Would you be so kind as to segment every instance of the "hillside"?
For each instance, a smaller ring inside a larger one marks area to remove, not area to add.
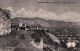
[[[68,22],[60,21],[50,20],[46,20],[39,18],[15,18],[11,20],[11,24],[13,25],[17,25],[20,21],[21,22],[28,25],[28,26],[35,25],[39,24],[40,25],[49,29],[49,32],[53,34],[57,37],[57,35],[61,34],[65,34],[72,35],[70,34],[77,35],[77,34],[80,35],[80,27],[79,23],[75,22]],[[32,44],[28,43],[33,39],[29,36],[34,33],[33,31],[29,31],[21,30],[17,31],[19,30],[12,30],[12,31],[9,35],[5,35],[0,37],[0,51],[6,51],[6,50],[9,51],[42,51],[44,50],[40,50],[30,45]],[[22,38],[21,36],[22,36],[22,34],[23,34],[26,36]],[[47,40],[46,38],[45,40]],[[5,50],[4,49],[5,47]]]
[[[63,28],[67,29],[68,32],[68,29],[73,29],[73,28],[77,30],[79,33],[80,27],[80,23],[76,22],[67,22],[61,21],[51,20],[47,20],[39,18],[17,18],[19,17],[12,19],[11,23],[12,21],[12,25],[16,25],[20,22],[21,22],[28,25],[28,26],[35,25],[39,24],[40,25],[47,28],[52,31],[54,32],[55,29],[65,29]]]

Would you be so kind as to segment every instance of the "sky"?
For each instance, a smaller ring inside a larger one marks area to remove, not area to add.
[[[11,11],[12,17],[12,18],[19,17],[27,17],[25,18],[29,17],[30,18],[37,17],[45,19],[50,19],[62,21],[73,22],[80,22],[80,5],[79,7],[80,3],[80,0],[0,0],[0,6],[1,8],[5,8]],[[44,3],[40,3],[40,2],[44,2]],[[48,2],[50,3],[45,3],[47,2]],[[68,3],[63,3],[66,2]]]

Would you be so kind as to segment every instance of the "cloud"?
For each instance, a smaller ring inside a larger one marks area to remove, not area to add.
[[[5,9],[12,11],[10,12],[13,12],[13,8],[11,7],[9,7]]]
[[[66,21],[69,22],[80,22],[80,14],[75,12],[68,12],[70,13],[65,13],[58,16],[58,17],[62,17],[60,18],[58,19],[60,20]]]
[[[12,18],[16,17],[15,16],[15,13],[12,7],[9,7],[5,9],[10,10]]]
[[[45,10],[41,9],[40,9],[36,12],[27,11],[23,8],[22,8],[16,12],[15,16],[19,17],[17,16],[22,17],[32,18],[37,17],[45,19],[53,19],[49,17],[55,17],[56,16],[55,13],[51,13]]]
[[[46,10],[40,9],[36,12],[28,11],[24,8],[21,8],[19,11],[18,9],[15,13],[12,7],[10,7],[6,8],[10,10],[12,14],[12,18],[19,17],[30,18],[39,17],[37,18],[49,19],[62,21],[71,22],[80,22],[80,14],[75,12],[71,12],[65,13],[58,15],[57,16],[54,12],[50,12]]]

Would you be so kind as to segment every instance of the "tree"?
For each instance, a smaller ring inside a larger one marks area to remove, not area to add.
[[[0,8],[0,35],[9,34],[11,31],[11,17],[10,19],[11,16],[10,11],[5,9]],[[2,26],[1,27],[1,25],[2,25]]]
[[[6,19],[4,18],[9,19],[10,19],[11,15],[9,10],[4,9],[0,8],[0,18]]]

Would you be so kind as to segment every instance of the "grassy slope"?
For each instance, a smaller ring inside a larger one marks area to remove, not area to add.
[[[0,37],[0,51],[43,51],[41,50],[40,50],[34,47],[30,44],[30,42],[32,39],[30,36],[30,34],[34,33],[32,32],[27,32],[26,34],[26,31],[19,31],[13,30],[15,31],[11,31],[13,32],[9,35],[5,35]],[[25,38],[22,38],[21,36],[22,34],[20,33],[22,33],[25,32]]]

